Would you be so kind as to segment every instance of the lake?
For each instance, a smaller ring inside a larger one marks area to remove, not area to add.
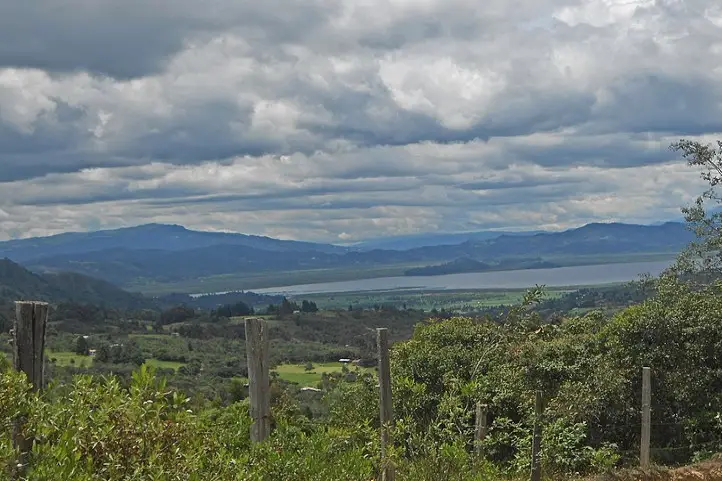
[[[531,287],[538,284],[550,287],[596,285],[625,282],[637,279],[642,274],[658,275],[673,262],[671,261],[638,262],[551,268],[456,274],[436,276],[408,276],[376,278],[348,281],[307,284],[247,290],[259,293],[290,295],[368,291],[405,290],[458,290],[491,289],[521,289]]]

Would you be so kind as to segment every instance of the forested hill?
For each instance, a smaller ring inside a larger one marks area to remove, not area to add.
[[[279,304],[283,297],[258,294],[251,292],[232,292],[224,294],[193,297],[187,294],[173,294],[154,298],[146,297],[140,294],[128,292],[107,281],[72,272],[61,272],[37,274],[8,259],[0,259],[0,304],[21,300],[37,300],[51,302],[69,302],[125,309],[161,308],[170,306],[185,305],[195,308],[212,309],[220,305],[243,302],[251,306],[266,306],[270,304]]]
[[[10,302],[18,300],[39,300],[52,302],[69,301],[112,307],[131,308],[137,308],[150,307],[154,302],[140,295],[127,292],[106,281],[75,273],[66,272],[40,275],[32,272],[22,266],[7,259],[0,259],[0,303]]]

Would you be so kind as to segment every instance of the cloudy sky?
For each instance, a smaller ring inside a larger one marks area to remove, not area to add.
[[[340,242],[385,235],[494,229],[560,229],[595,221],[651,222],[679,217],[679,207],[691,201],[704,186],[667,146],[679,138],[714,140],[722,137],[722,5],[715,0],[202,0],[0,0],[0,239],[161,222],[208,230],[224,230],[288,238]]]

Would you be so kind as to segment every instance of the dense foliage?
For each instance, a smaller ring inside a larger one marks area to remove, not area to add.
[[[456,433],[464,433],[467,440],[471,440],[473,404],[478,401],[488,404],[493,421],[490,435],[485,444],[489,457],[517,472],[528,469],[533,393],[540,388],[546,399],[544,453],[546,471],[557,473],[596,470],[615,463],[619,458],[634,458],[639,447],[641,367],[651,366],[653,374],[653,406],[655,459],[660,462],[678,462],[721,448],[722,430],[717,416],[722,410],[722,358],[717,354],[722,346],[722,296],[718,284],[696,291],[670,277],[661,279],[656,297],[606,318],[598,311],[552,324],[536,324],[532,316],[510,317],[502,324],[459,318],[419,326],[411,341],[398,345],[394,352],[394,366],[397,413],[408,421],[413,433],[425,433],[437,442]]]
[[[664,463],[681,463],[722,449],[722,331],[722,290],[719,285],[692,288],[670,276],[659,279],[654,297],[609,316],[596,311],[550,323],[530,307],[541,293],[532,291],[523,305],[494,320],[457,317],[421,322],[409,341],[397,342],[391,351],[395,418],[393,458],[401,479],[436,479],[440,468],[460,479],[489,479],[522,476],[529,470],[534,391],[543,390],[545,402],[542,460],[546,475],[555,478],[571,474],[601,471],[634,460],[638,451],[640,420],[639,404],[642,365],[653,368],[653,460]],[[27,416],[26,430],[38,440],[28,466],[29,479],[324,479],[373,480],[379,465],[377,391],[374,375],[340,375],[325,379],[323,398],[311,397],[274,379],[273,438],[266,444],[251,447],[248,438],[249,417],[246,401],[191,399],[142,366],[128,382],[114,377],[78,376],[69,384],[52,384],[40,398],[28,391],[21,376],[6,370],[2,374],[0,454],[10,470],[16,455],[11,448],[9,427],[19,414]],[[483,444],[483,460],[472,455],[475,403],[489,405],[489,434]]]

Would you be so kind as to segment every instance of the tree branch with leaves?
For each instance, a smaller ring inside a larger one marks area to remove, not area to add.
[[[699,169],[701,178],[708,184],[708,189],[698,196],[693,205],[685,207],[682,210],[689,227],[697,237],[679,257],[677,262],[673,268],[674,272],[688,278],[693,277],[697,282],[707,283],[711,280],[717,278],[722,271],[722,210],[709,209],[710,205],[722,205],[722,197],[717,189],[722,182],[722,141],[718,141],[714,144],[703,144],[697,141],[681,140],[671,144],[670,149],[675,152],[680,153],[689,166]]]

